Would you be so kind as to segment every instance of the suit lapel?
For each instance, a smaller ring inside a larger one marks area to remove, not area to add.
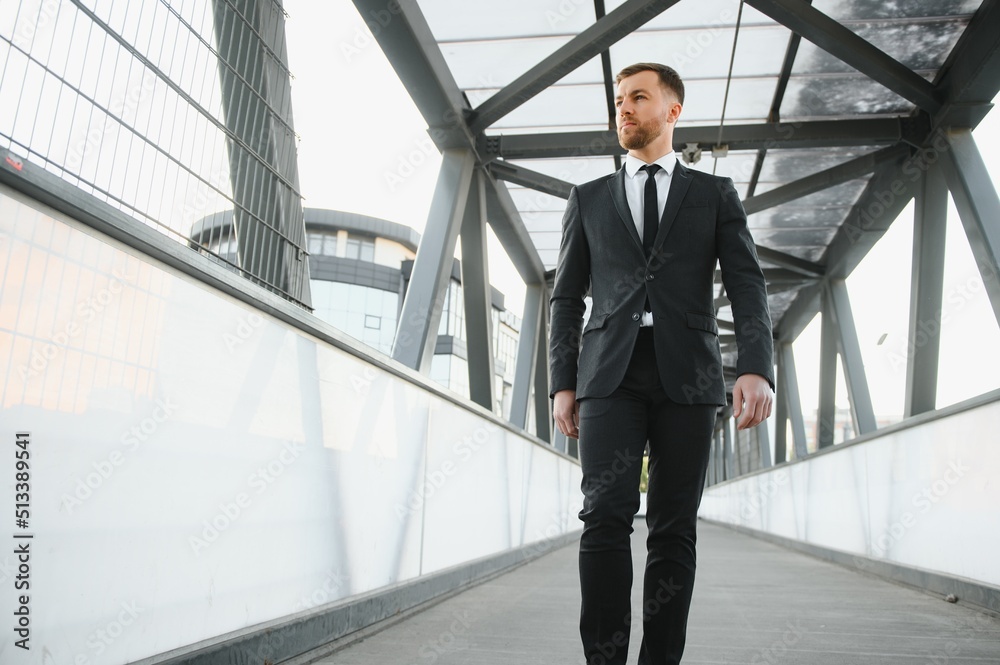
[[[635,226],[627,200],[625,192],[625,169],[623,165],[607,182],[614,205],[621,221],[625,226],[639,250],[642,252],[642,241]]]
[[[675,167],[664,209],[659,225],[657,235],[654,241],[654,251],[660,247],[667,236],[681,206],[692,180],[690,171],[678,162]]]

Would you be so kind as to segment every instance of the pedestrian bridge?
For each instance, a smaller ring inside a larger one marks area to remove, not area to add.
[[[1000,385],[994,372],[1000,307],[1000,200],[989,171],[996,158],[974,140],[1000,88],[1000,1],[746,0],[516,0],[470,3],[435,0],[145,2],[25,2],[0,2],[0,474],[10,537],[0,552],[0,662],[4,665],[407,663],[578,663],[576,562],[581,473],[574,444],[552,431],[547,370],[548,301],[559,251],[562,213],[573,186],[620,169],[613,73],[651,58],[677,66],[689,87],[673,150],[691,167],[729,178],[741,197],[767,282],[777,373],[774,427],[735,434],[728,409],[720,409],[701,512],[700,564],[684,663],[987,664],[1000,662]],[[902,407],[891,423],[877,420],[859,311],[847,287],[899,221],[907,226],[906,259],[862,285],[886,307],[905,302],[895,358]],[[362,188],[367,199],[408,199],[398,180],[441,157],[423,236],[408,228],[388,256],[375,236],[404,226],[384,220],[331,233],[331,210],[307,221],[302,204],[307,189]],[[376,44],[435,144],[347,147],[368,126],[393,129],[375,110],[404,107],[358,95],[337,58],[372,63]],[[360,343],[320,317],[320,294],[335,302],[333,282],[368,289],[387,322],[391,351]],[[494,309],[487,230],[491,230],[525,289],[517,339],[495,339]],[[987,314],[974,329],[974,362],[950,363],[942,324],[974,304]],[[721,273],[714,304],[724,365],[705,369],[733,384],[738,338]],[[817,399],[804,404],[793,348],[818,320]],[[461,394],[430,379],[438,342],[462,351]],[[972,290],[945,293],[946,264],[955,240]],[[320,129],[300,138],[292,116],[291,71],[297,71],[295,121],[321,113]],[[338,183],[330,167],[364,157],[360,185]],[[971,380],[964,400],[938,400],[939,387]],[[635,533],[636,570],[641,570],[643,525]],[[495,370],[502,349],[509,377]],[[379,175],[375,155],[393,164]]]
[[[580,472],[576,459],[308,316],[298,308],[210,263],[199,280],[177,267],[197,256],[158,260],[4,185],[0,193],[4,242],[4,353],[3,424],[10,451],[23,438],[30,453],[30,580],[30,652],[23,654],[5,636],[3,662],[280,663],[573,662],[578,604],[575,563]],[[691,622],[689,660],[695,663],[988,663],[1000,660],[1000,571],[994,555],[1000,545],[1000,449],[989,432],[1000,419],[1000,390],[932,412],[801,458],[711,483],[704,495],[700,569]],[[41,316],[55,316],[63,337],[37,340]],[[12,582],[19,562],[7,553],[4,576]],[[3,599],[9,617],[22,605],[8,592]],[[641,570],[642,524],[636,534],[636,570]],[[725,474],[727,448],[716,464]]]

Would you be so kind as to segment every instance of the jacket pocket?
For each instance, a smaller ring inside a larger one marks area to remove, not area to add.
[[[604,327],[609,313],[601,313],[599,314],[592,314],[584,328],[583,333]]]
[[[688,327],[705,331],[713,334],[718,335],[719,331],[717,320],[715,316],[707,314],[692,312],[686,312],[686,319]]]

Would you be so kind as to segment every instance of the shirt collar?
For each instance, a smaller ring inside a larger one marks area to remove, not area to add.
[[[671,176],[677,161],[676,155],[673,151],[659,158],[654,162],[660,166],[668,176]],[[635,177],[640,168],[646,164],[640,159],[627,153],[624,165],[627,174],[631,177]]]

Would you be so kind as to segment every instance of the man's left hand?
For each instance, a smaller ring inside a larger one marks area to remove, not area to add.
[[[733,414],[737,421],[737,429],[742,430],[754,427],[770,416],[774,395],[766,378],[757,374],[742,374],[737,378],[733,391]]]

